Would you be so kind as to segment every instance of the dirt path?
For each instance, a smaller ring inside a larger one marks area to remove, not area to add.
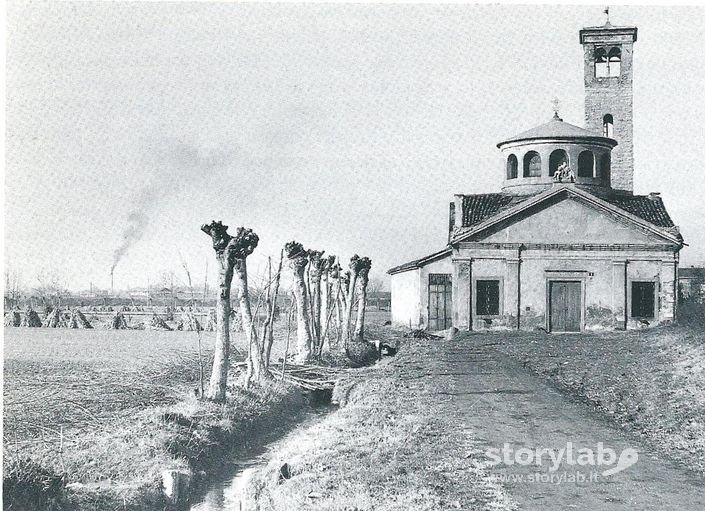
[[[520,368],[511,366],[492,347],[492,336],[474,336],[463,340],[430,344],[420,348],[425,352],[417,369],[424,375],[413,383],[412,388],[432,385],[442,379],[450,382],[445,390],[438,390],[452,423],[464,424],[470,436],[479,437],[481,447],[501,449],[507,443],[514,451],[525,448],[534,453],[536,449],[550,449],[555,455],[571,442],[575,460],[581,447],[597,451],[599,443],[615,451],[617,456],[629,447],[637,450],[638,460],[620,472],[604,476],[601,472],[618,464],[598,466],[560,463],[555,471],[550,470],[552,463],[548,453],[544,453],[541,465],[499,464],[488,468],[489,472],[501,480],[511,498],[524,510],[696,510],[705,507],[705,482],[701,476],[656,455],[636,439],[631,438],[580,403],[574,402]],[[530,455],[527,451],[522,454],[524,461]]]

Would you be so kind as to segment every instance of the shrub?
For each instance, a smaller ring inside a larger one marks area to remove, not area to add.
[[[64,499],[65,481],[62,476],[26,458],[14,458],[5,459],[4,467],[3,488],[3,505],[4,509],[27,511],[41,509],[49,511],[65,509]]]

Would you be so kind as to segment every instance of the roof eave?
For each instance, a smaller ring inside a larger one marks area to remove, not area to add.
[[[540,141],[548,143],[554,141],[564,142],[565,141],[572,141],[577,143],[584,142],[599,142],[612,147],[613,148],[617,146],[618,142],[611,138],[595,136],[594,137],[586,136],[583,137],[579,136],[557,136],[553,137],[530,137],[510,139],[503,141],[497,144],[496,147],[501,149],[503,146],[514,143],[527,142],[538,142]]]
[[[581,197],[589,202],[592,202],[618,215],[625,217],[640,226],[668,240],[677,246],[683,247],[684,241],[668,231],[624,210],[578,188],[568,185],[560,185],[537,195],[534,198],[526,200],[479,223],[474,226],[470,226],[469,230],[456,237],[451,237],[450,244],[453,245],[465,240],[475,234],[482,231],[527,209],[549,198],[564,192],[571,192]]]
[[[447,247],[442,250],[429,255],[392,268],[387,270],[387,274],[392,275],[418,269],[430,263],[438,260],[450,255],[452,251],[451,247]]]

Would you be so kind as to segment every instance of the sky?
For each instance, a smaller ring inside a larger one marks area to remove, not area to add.
[[[116,288],[145,286],[169,269],[181,276],[181,260],[187,263],[195,282],[202,282],[208,260],[210,283],[215,281],[215,262],[209,239],[199,227],[213,219],[255,229],[261,240],[248,265],[253,273],[263,272],[267,256],[277,257],[284,243],[291,240],[347,259],[355,253],[373,258],[372,278],[386,279],[386,269],[443,248],[447,240],[448,206],[454,193],[499,192],[504,168],[496,142],[551,119],[553,98],[560,99],[560,115],[568,122],[583,126],[583,66],[578,30],[605,22],[601,6],[532,6],[367,4],[109,3],[10,2],[8,6],[5,208],[5,266],[27,286],[37,285],[37,275],[55,274],[68,288],[108,287],[114,263]],[[689,246],[680,253],[683,265],[705,263],[703,148],[705,144],[703,85],[705,81],[705,9],[693,7],[624,7],[611,8],[612,24],[639,26],[634,58],[635,193],[659,192]]]

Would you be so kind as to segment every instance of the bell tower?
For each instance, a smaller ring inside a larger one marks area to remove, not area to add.
[[[616,140],[618,144],[612,152],[611,173],[611,185],[616,192],[633,194],[633,174],[634,170],[633,147],[633,46],[637,39],[637,27],[613,26],[609,20],[609,10],[605,9],[607,20],[603,26],[583,28],[580,32],[580,41],[584,49],[585,123],[586,129]]]

